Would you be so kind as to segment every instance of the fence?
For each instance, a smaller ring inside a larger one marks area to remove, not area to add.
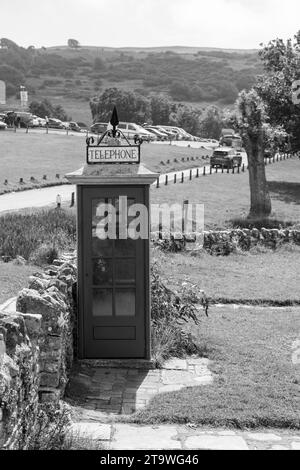
[[[211,166],[205,166],[186,170],[179,173],[166,174],[157,178],[156,188],[160,188],[160,184],[162,181],[162,176],[164,180],[164,185],[167,185],[172,182],[173,184],[182,183],[186,181],[190,181],[194,178],[200,178],[200,172],[204,176],[221,173],[224,174],[226,169],[226,174],[240,174],[244,173],[248,171],[248,167],[244,162],[241,166],[231,168],[223,166],[220,168],[216,167],[214,170]],[[270,158],[265,158],[265,166],[267,166],[274,163],[283,161],[299,156],[298,153],[294,154],[282,153]],[[205,155],[202,159],[207,159],[210,157]],[[186,159],[183,157],[181,160],[183,163]],[[187,161],[190,161],[190,157],[187,157]],[[196,157],[197,161],[202,157]],[[195,161],[195,157],[193,157],[192,161]],[[173,162],[178,161],[176,158]]]

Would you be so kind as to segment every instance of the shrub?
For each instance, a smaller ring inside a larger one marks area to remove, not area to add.
[[[31,254],[31,255],[29,259],[30,262],[39,266],[43,266],[47,264],[52,264],[55,259],[57,259],[59,254],[57,249],[54,245],[44,244],[40,246]]]
[[[65,448],[67,429],[71,421],[70,416],[70,412],[65,404],[53,405],[55,404],[40,404],[37,418],[33,424],[28,443],[26,447],[29,450],[64,450]]]
[[[200,351],[200,347],[192,334],[188,332],[184,326],[191,320],[196,324],[200,322],[196,304],[200,300],[194,291],[192,297],[190,291],[184,290],[181,295],[177,295],[165,286],[160,277],[156,265],[151,267],[151,325],[152,333],[151,337],[152,345],[152,356],[159,367],[165,360],[173,356],[178,357],[183,357],[188,354],[196,354]],[[208,304],[204,293],[202,298],[206,300],[201,302],[207,313]]]

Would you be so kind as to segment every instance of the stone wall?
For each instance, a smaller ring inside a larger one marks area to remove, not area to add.
[[[214,231],[204,232],[198,236],[194,234],[187,234],[177,233],[173,235],[156,232],[151,234],[151,238],[154,244],[168,251],[181,251],[185,249],[203,249],[209,253],[220,255],[227,255],[238,250],[247,251],[258,246],[272,249],[276,249],[284,244],[291,243],[300,245],[300,230],[280,229],[234,229],[236,230],[218,231]]]
[[[17,297],[16,312],[0,312],[0,448],[14,449],[19,447],[26,448],[26,440],[37,417],[39,402],[58,402],[64,392],[67,381],[67,376],[73,360],[73,346],[75,307],[73,292],[76,281],[76,269],[73,256],[69,255],[55,261],[51,267],[42,273],[37,273],[29,278],[29,288],[22,290]]]

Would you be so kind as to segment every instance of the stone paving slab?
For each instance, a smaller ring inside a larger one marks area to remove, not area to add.
[[[84,361],[77,364],[67,389],[67,396],[84,405],[86,409],[103,411],[108,413],[123,414],[131,414],[145,407],[150,399],[157,394],[175,392],[187,387],[206,386],[213,382],[213,376],[209,368],[210,362],[207,358],[191,357],[185,359],[174,358],[166,361],[162,369],[152,369],[138,368],[139,361],[134,361],[134,367],[128,367],[128,361],[125,361],[123,369],[120,361],[97,361],[95,367]],[[115,367],[110,367],[112,363]]]
[[[112,433],[111,425],[99,423],[83,422],[72,423],[72,425],[70,428],[69,433],[76,438],[90,439],[94,440],[105,441],[110,441],[111,437],[111,431]]]
[[[105,423],[83,422],[75,423],[72,427],[72,431],[87,439],[97,440],[97,444],[103,444],[103,448],[107,448],[115,450],[235,450],[300,450],[300,435],[292,434],[287,430],[282,430],[258,432],[252,432],[246,431],[197,427],[194,428],[187,425],[157,425],[150,426],[112,422],[104,424]]]
[[[239,436],[228,436],[203,435],[199,436],[188,437],[183,444],[185,448],[191,450],[248,450],[248,447],[243,437]]]
[[[166,449],[171,450],[182,449],[181,444],[178,438],[177,430],[176,426],[171,426],[143,427],[124,424],[116,424],[114,427],[114,432],[110,448],[116,450],[120,449],[123,450],[164,450]]]

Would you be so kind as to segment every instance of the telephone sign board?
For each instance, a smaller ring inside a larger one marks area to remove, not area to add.
[[[125,146],[87,146],[87,163],[90,164],[105,163],[103,164],[114,163],[140,163],[140,147],[136,145],[131,145]]]

